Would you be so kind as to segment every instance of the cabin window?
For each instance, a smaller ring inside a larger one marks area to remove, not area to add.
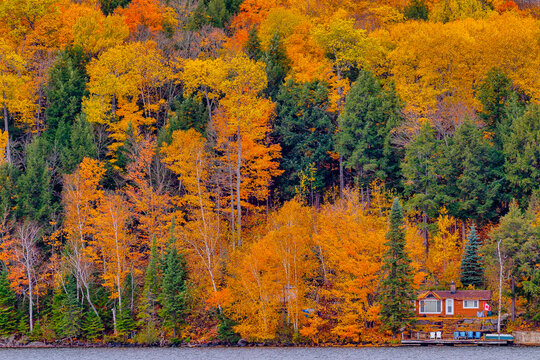
[[[442,311],[442,301],[440,300],[422,300],[419,302],[420,308],[419,312],[422,314],[437,313],[441,313]]]
[[[477,308],[479,307],[478,304],[479,301],[477,300],[464,300],[463,303],[463,308]]]

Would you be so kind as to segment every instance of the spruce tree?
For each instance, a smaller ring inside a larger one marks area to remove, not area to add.
[[[179,325],[184,321],[184,318],[187,313],[187,295],[186,282],[187,276],[186,269],[186,265],[183,255],[179,254],[173,241],[171,241],[164,259],[161,299],[162,309],[162,315],[165,325],[173,330],[173,336],[176,337]]]
[[[153,238],[150,257],[145,274],[143,292],[138,311],[139,326],[144,329],[145,329],[149,335],[155,328],[157,320],[156,311],[155,311],[159,294],[159,284],[160,286],[158,270],[159,270],[158,263],[159,259],[157,253],[156,238],[154,234]]]
[[[261,46],[256,27],[252,27],[248,33],[248,38],[245,46],[244,47],[244,51],[249,59],[256,61],[260,60],[262,56]]]
[[[264,57],[264,60],[266,64],[266,69],[268,85],[267,84],[266,94],[273,99],[275,99],[284,80],[290,68],[290,62],[286,55],[285,51],[283,47],[279,33],[276,31],[272,37],[269,45]]]
[[[103,334],[104,328],[103,324],[99,317],[91,310],[87,311],[82,321],[81,329],[83,334],[87,339],[91,340],[95,340]]]
[[[92,124],[89,123],[85,114],[81,114],[77,116],[70,133],[70,139],[69,146],[66,147],[61,154],[61,160],[65,173],[72,173],[75,168],[81,162],[84,157],[93,158],[97,158],[97,147],[94,140],[94,130]]]
[[[18,179],[17,184],[17,210],[16,215],[20,218],[24,217],[44,223],[47,223],[51,216],[55,212],[56,207],[53,201],[58,199],[53,197],[53,191],[51,181],[51,173],[47,159],[47,155],[49,151],[49,145],[45,138],[36,135],[26,147],[26,155],[25,170]]]
[[[385,244],[388,248],[384,255],[383,262],[383,268],[385,275],[382,282],[381,297],[380,301],[382,306],[380,315],[384,327],[391,330],[394,335],[403,327],[410,324],[413,320],[414,314],[414,309],[413,304],[415,299],[415,295],[412,286],[413,276],[410,264],[411,260],[405,250],[405,232],[403,226],[403,217],[402,208],[398,199],[394,198],[390,216],[390,228],[386,236],[388,240]]]
[[[363,189],[367,187],[376,179],[380,179],[393,188],[399,185],[400,172],[399,163],[401,155],[397,148],[391,144],[392,131],[401,121],[401,112],[402,104],[393,88],[383,89],[380,83],[370,71],[361,71],[356,81],[352,86],[347,97],[344,111],[338,120],[340,131],[336,133],[335,138],[337,152],[343,156],[345,167],[355,171],[356,180],[359,186]]]
[[[0,273],[0,336],[4,336],[13,334],[17,329],[17,312],[15,308],[16,302],[16,298],[15,293],[12,288],[11,288],[7,277],[8,273],[6,266],[4,265],[2,270]]]
[[[483,286],[483,282],[484,268],[479,255],[479,248],[481,244],[474,225],[471,228],[467,238],[467,243],[464,250],[461,266],[461,282],[464,287],[468,287],[470,284],[476,288],[479,288]]]
[[[407,19],[426,20],[428,20],[429,9],[424,0],[413,0],[407,8],[405,9],[404,14]]]
[[[67,277],[65,283],[65,288],[59,288],[56,293],[53,299],[53,305],[52,314],[53,326],[56,333],[57,337],[68,338],[77,337],[80,333],[82,314],[82,309],[77,297],[77,290],[75,277],[71,275],[72,276]]]

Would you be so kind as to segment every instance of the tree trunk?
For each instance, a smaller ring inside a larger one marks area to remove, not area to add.
[[[5,93],[4,90],[2,94],[3,96],[3,102],[4,122],[4,129],[7,133],[8,132],[9,126],[9,115],[6,103]],[[8,139],[6,145],[6,159],[8,163],[11,163],[11,154],[9,140],[9,132],[8,135]]]
[[[237,213],[237,244],[239,248],[242,244],[241,237],[241,211],[242,213],[241,202],[240,190],[241,182],[241,153],[242,155],[241,138],[240,125],[238,125],[237,130],[238,151],[237,156],[236,178]]]
[[[513,276],[512,275],[512,280],[511,284],[512,288],[512,296],[511,315],[512,321],[515,321],[515,303],[516,299],[515,292],[515,280]]]
[[[503,266],[500,248],[501,240],[499,240],[497,244],[498,254],[499,263],[500,267],[499,270],[499,291],[498,308],[498,312],[497,331],[499,335],[500,333],[501,326],[502,296],[502,282]]]

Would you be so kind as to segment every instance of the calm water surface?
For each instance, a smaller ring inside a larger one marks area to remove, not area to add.
[[[0,360],[70,360],[74,359],[93,360],[160,360],[173,359],[202,360],[210,359],[223,360],[229,359],[238,360],[259,360],[303,359],[376,360],[399,360],[403,359],[424,360],[449,359],[480,360],[489,360],[500,359],[511,360],[515,359],[524,360],[540,360],[540,347],[403,347],[399,348],[156,348],[72,349],[0,349]]]

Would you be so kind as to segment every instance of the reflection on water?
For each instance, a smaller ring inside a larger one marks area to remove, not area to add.
[[[91,360],[158,360],[174,359],[201,360],[213,359],[220,360],[230,359],[235,360],[256,360],[307,359],[372,360],[407,360],[461,359],[470,360],[486,360],[503,359],[507,360],[520,359],[531,360],[540,359],[540,347],[385,347],[381,348],[104,348],[72,349],[0,349],[0,360],[70,360],[74,359]]]

